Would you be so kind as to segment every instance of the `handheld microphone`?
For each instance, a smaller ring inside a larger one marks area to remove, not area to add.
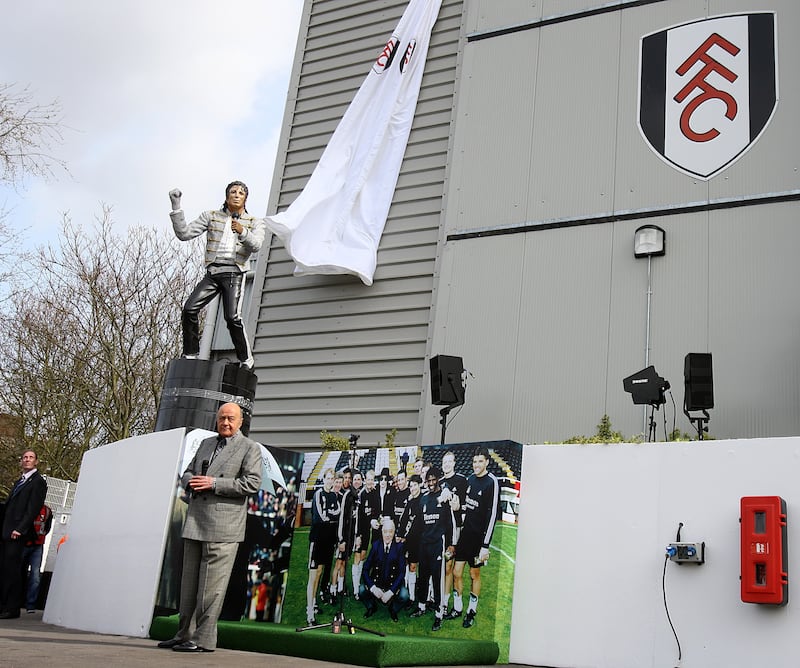
[[[201,475],[206,476],[210,464],[209,460],[202,460],[201,465]],[[196,496],[201,493],[195,490],[192,490],[192,496]]]

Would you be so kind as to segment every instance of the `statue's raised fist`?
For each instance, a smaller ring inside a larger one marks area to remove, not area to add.
[[[169,192],[170,199],[173,209],[180,209],[180,201],[182,196],[182,192],[176,188]]]

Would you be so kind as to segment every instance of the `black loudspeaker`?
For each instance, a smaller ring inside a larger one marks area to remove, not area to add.
[[[685,409],[689,411],[710,409],[714,407],[712,363],[712,353],[688,353],[685,358],[684,369],[685,391]]]
[[[462,380],[463,368],[463,361],[461,357],[442,355],[438,355],[430,359],[430,366],[431,396],[433,405],[450,405],[464,403],[464,388]]]

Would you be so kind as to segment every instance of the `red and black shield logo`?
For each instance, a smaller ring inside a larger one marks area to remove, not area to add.
[[[639,90],[639,129],[650,147],[668,164],[696,178],[709,179],[729,166],[744,154],[763,133],[774,113],[778,97],[776,49],[776,20],[774,11],[721,16],[688,23],[647,35],[641,39]]]

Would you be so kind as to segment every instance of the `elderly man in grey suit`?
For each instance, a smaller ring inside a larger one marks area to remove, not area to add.
[[[217,642],[217,622],[223,603],[237,549],[245,534],[247,497],[259,491],[263,462],[260,446],[239,432],[243,421],[241,407],[234,403],[225,403],[217,413],[218,436],[203,440],[181,479],[181,485],[191,495],[182,534],[184,541],[184,554],[181,587],[179,628],[174,638],[160,643],[159,647],[181,652],[213,652]]]

